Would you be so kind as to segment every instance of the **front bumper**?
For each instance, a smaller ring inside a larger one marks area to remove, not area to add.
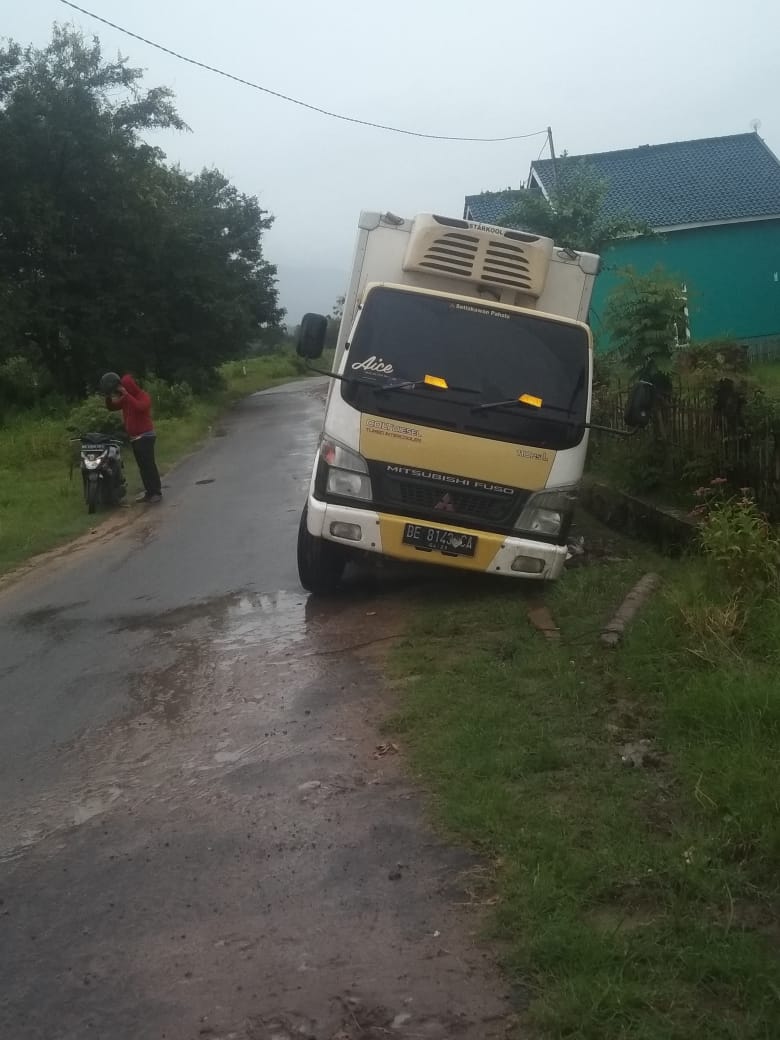
[[[308,530],[314,537],[321,537],[354,550],[378,554],[396,560],[445,566],[452,568],[526,579],[551,580],[558,578],[564,566],[567,550],[565,546],[553,545],[527,538],[503,535],[465,528],[437,520],[429,525],[458,533],[474,535],[478,540],[474,557],[448,556],[436,551],[428,552],[403,543],[403,532],[407,523],[420,524],[419,520],[357,507],[329,504],[310,497],[308,504]],[[360,527],[359,540],[334,536],[331,530],[332,524],[351,524]],[[541,570],[537,573],[513,570],[512,565],[519,556],[540,561]]]

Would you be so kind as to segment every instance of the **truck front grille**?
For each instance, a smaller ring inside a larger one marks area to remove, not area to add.
[[[496,498],[458,491],[447,491],[443,489],[427,487],[411,483],[398,482],[398,500],[400,504],[418,509],[438,512],[444,516],[448,514],[462,518],[500,523],[506,521],[512,511],[514,503],[512,499]]]
[[[418,518],[465,526],[473,524],[490,528],[509,529],[529,496],[529,492],[517,489],[500,492],[483,491],[438,481],[396,476],[387,473],[384,465],[370,465],[376,503],[380,507]]]

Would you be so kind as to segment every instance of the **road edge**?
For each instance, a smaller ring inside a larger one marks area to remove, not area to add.
[[[65,559],[105,543],[131,527],[149,513],[141,506],[125,505],[97,520],[95,526],[83,534],[67,539],[58,545],[29,557],[0,576],[0,596],[5,595],[11,589],[38,572]],[[255,396],[271,393],[285,387],[302,383],[306,377],[293,377],[283,382],[273,382],[267,387],[249,392],[234,400],[218,415],[205,434],[186,452],[163,469],[163,477],[168,476],[202,451],[205,445],[214,438],[216,423],[235,409],[243,402]]]

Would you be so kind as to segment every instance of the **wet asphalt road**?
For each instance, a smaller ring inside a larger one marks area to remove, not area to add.
[[[480,922],[461,906],[480,866],[434,839],[397,756],[377,753],[381,722],[394,701],[381,679],[385,638],[403,630],[405,598],[388,589],[361,589],[333,604],[316,604],[297,585],[295,537],[322,415],[322,389],[308,383],[251,397],[232,413],[208,445],[171,474],[165,502],[116,534],[63,555],[0,593],[0,1036],[19,1038],[135,1038],[268,1040],[397,1037],[505,1037],[506,1001],[490,960],[473,936]]]

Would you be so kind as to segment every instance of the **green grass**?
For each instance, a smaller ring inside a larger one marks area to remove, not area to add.
[[[90,517],[86,514],[78,470],[69,478],[67,419],[22,417],[0,430],[0,575],[32,556],[56,546],[83,533],[111,514],[107,512]],[[207,399],[197,398],[188,414],[179,418],[154,417],[158,433],[158,459],[163,472],[202,441],[221,413],[242,396],[301,376],[300,366],[292,354],[281,354],[230,363],[222,369],[226,387]],[[126,460],[129,489],[133,489],[138,482],[132,458]]]
[[[402,706],[388,726],[409,748],[414,768],[431,792],[433,811],[446,834],[476,847],[491,871],[490,883],[475,898],[497,898],[490,920],[505,952],[505,966],[526,1009],[523,1026],[535,1036],[589,1040],[764,1040],[780,1035],[778,872],[780,865],[780,690],[775,678],[779,661],[780,603],[766,601],[745,620],[698,560],[672,565],[630,545],[612,551],[624,559],[570,571],[546,598],[563,633],[560,645],[548,644],[526,621],[527,602],[519,588],[502,585],[460,600],[429,598],[416,612],[411,635],[393,660]],[[665,588],[646,608],[617,652],[600,649],[597,632],[637,578],[649,568],[665,572]],[[646,738],[657,756],[653,767],[635,769],[621,764],[621,748]]]

